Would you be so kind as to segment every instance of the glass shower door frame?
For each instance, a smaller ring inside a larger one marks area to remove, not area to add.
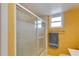
[[[17,45],[16,41],[17,43],[16,39],[17,35],[16,36],[16,8],[17,4],[15,4],[15,9],[14,7],[15,11],[14,9],[15,14],[15,18],[14,16],[15,20],[14,20],[15,24],[14,26],[15,26],[14,30],[15,32],[15,44],[14,42],[15,49],[15,55],[17,55],[17,51],[16,50],[17,50],[17,46],[15,45]],[[37,49],[39,49],[39,46],[37,46]],[[38,40],[37,39],[37,44],[38,44]],[[38,54],[36,55],[41,55],[39,54]],[[37,38],[37,36],[35,37]],[[37,29],[36,30],[37,32]],[[46,50],[46,49],[45,48],[45,50]]]

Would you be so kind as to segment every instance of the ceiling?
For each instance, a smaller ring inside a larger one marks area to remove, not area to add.
[[[34,13],[40,17],[42,17],[48,15],[53,15],[59,13],[61,13],[73,8],[79,7],[79,4],[77,3],[21,3],[22,5]]]

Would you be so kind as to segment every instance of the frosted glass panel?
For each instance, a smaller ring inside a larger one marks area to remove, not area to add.
[[[41,26],[41,28],[37,27],[37,36],[38,44],[39,48],[38,46],[38,50],[39,56],[41,52],[45,50],[45,42],[46,44],[45,39],[45,25],[42,21]],[[39,23],[38,24],[39,26]]]
[[[55,17],[51,19],[51,22],[58,21],[62,21],[61,15],[60,17]]]
[[[32,21],[30,17],[27,18],[27,14],[24,14],[22,11],[18,10],[17,10],[17,55],[21,56],[19,55],[28,56],[36,55],[37,49],[36,51],[37,45],[36,47],[37,43],[36,39],[36,35],[35,22],[34,24],[35,20],[32,19]],[[26,16],[26,17],[25,18],[25,16]]]
[[[62,23],[60,22],[53,22],[55,23],[51,23],[51,27],[62,27]]]

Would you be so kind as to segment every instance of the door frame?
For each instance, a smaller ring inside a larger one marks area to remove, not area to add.
[[[1,5],[0,3],[1,7],[1,21],[0,19],[1,23],[1,29],[0,27],[1,31],[1,56],[7,56],[8,54],[8,47],[7,49],[8,45],[8,3],[2,3]]]

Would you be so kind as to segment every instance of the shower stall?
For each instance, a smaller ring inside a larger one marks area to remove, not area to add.
[[[46,37],[45,39],[46,35],[46,31],[45,33],[46,29],[46,24],[44,20],[38,17],[34,14],[29,11],[24,7],[20,4],[19,6],[17,3],[16,8],[16,55],[19,56],[40,56],[46,49]],[[43,54],[46,55],[46,53]]]

